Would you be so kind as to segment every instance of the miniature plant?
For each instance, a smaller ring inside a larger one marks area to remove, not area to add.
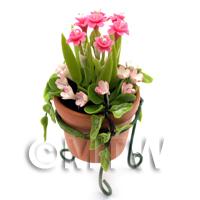
[[[110,161],[110,153],[108,148],[111,137],[124,131],[130,128],[132,124],[128,124],[118,127],[113,125],[108,113],[112,113],[115,118],[120,118],[126,113],[131,110],[134,101],[139,88],[137,84],[140,82],[148,83],[152,83],[152,78],[141,70],[143,69],[120,64],[120,57],[122,40],[123,36],[129,34],[128,26],[123,15],[114,14],[113,16],[108,17],[102,12],[95,11],[86,16],[77,17],[75,22],[68,37],[65,37],[63,33],[61,37],[62,48],[64,59],[64,63],[57,68],[55,73],[51,76],[46,85],[44,93],[44,98],[46,103],[43,107],[45,115],[41,120],[44,130],[44,139],[46,142],[46,133],[48,122],[48,114],[54,123],[57,121],[60,126],[69,133],[78,137],[88,138],[90,141],[90,149],[95,149],[104,144],[104,149],[100,152],[101,163],[104,170],[108,169]],[[63,123],[62,119],[57,116],[51,101],[54,97],[58,97],[65,101],[72,100],[77,107],[83,112],[92,116],[92,127],[88,134],[83,134]],[[107,131],[102,131],[101,127],[105,117],[108,120],[110,125]],[[106,27],[107,33],[102,33]],[[106,23],[109,25],[107,29]]]

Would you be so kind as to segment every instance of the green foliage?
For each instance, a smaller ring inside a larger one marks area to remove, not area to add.
[[[92,55],[91,46],[88,44],[86,48],[86,52],[85,53],[87,60],[87,64],[89,68],[91,76],[92,81],[94,84],[95,80],[95,76],[94,69],[93,59]]]
[[[102,123],[104,119],[104,116],[100,115],[92,115],[92,126],[90,132],[90,138],[91,140],[95,140],[98,134],[101,127]]]
[[[84,108],[84,111],[89,114],[96,114],[104,110],[105,106],[104,108],[104,105],[100,104],[101,105],[89,105]]]
[[[132,124],[126,124],[124,125],[116,126],[116,135],[118,135],[123,132],[127,130],[133,126]]]
[[[124,103],[133,102],[136,98],[137,97],[133,94],[120,94],[115,100],[111,102],[111,105],[115,105]]]
[[[114,105],[112,106],[110,110],[113,114],[115,118],[120,118],[126,113],[132,109],[132,103],[122,103],[124,104]]]
[[[80,54],[79,56],[82,69],[83,69],[84,75],[83,86],[89,87],[88,86],[91,81],[91,74],[89,66],[87,61],[87,57],[83,55]]]
[[[103,80],[108,82],[109,84],[112,76],[113,63],[112,58],[112,53],[109,53],[109,55],[105,64],[103,67],[99,76],[99,80]]]
[[[98,59],[94,58],[92,59],[94,60],[92,60],[94,64],[95,68],[95,73],[96,77],[98,77],[102,69],[102,67]]]
[[[55,82],[58,78],[57,74],[53,74],[49,79],[46,85],[43,96],[45,101],[45,102],[49,103],[51,99],[53,99],[54,96],[59,96],[61,91],[58,89],[55,83]]]
[[[109,169],[110,163],[111,158],[110,153],[107,147],[106,147],[100,152],[99,156],[100,154],[100,162],[102,167],[104,171],[107,171]]]
[[[57,113],[56,114],[56,118],[59,125],[61,129],[62,129],[66,132],[76,137],[84,138],[88,138],[88,135],[86,134],[81,133],[81,132],[74,129],[65,123]]]
[[[44,133],[43,138],[44,136],[44,141],[46,141],[47,133],[48,119],[47,114],[44,115],[46,116],[42,117],[41,122],[42,125],[44,130]]]
[[[44,112],[48,113],[51,118],[53,122],[56,122],[56,119],[55,112],[51,103],[50,102],[46,104],[43,106],[43,108]]]
[[[96,37],[100,36],[102,34],[98,31],[100,30],[95,29],[91,32],[90,37],[90,45],[93,46],[94,42]]]
[[[119,80],[115,87],[113,91],[112,90],[111,94],[109,98],[110,102],[112,102],[116,97],[117,99],[117,96],[121,93],[121,89],[123,82],[121,79],[120,82]]]
[[[110,140],[111,134],[110,132],[106,133],[102,133],[98,134],[95,140],[90,140],[90,149],[93,150],[97,148],[101,145],[106,143]]]
[[[142,109],[140,109],[138,120],[141,122],[142,120],[142,115],[143,117],[142,113]]]
[[[143,82],[146,83],[152,83],[153,79],[151,76],[143,72],[141,72],[143,75]]]
[[[63,54],[65,61],[67,65],[73,81],[77,83],[78,84],[80,84],[82,80],[81,69],[81,68],[78,64],[72,50],[71,51],[71,47],[67,44],[65,36],[62,33],[62,46]]]
[[[95,104],[102,104],[104,101],[102,96],[98,95],[95,91],[96,84],[94,83],[95,84],[91,84],[88,88],[88,96],[89,100],[93,102]]]

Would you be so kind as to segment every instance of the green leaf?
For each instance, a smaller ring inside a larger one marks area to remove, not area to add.
[[[123,84],[123,80],[119,80],[117,84],[116,82],[116,86],[114,90],[113,89],[113,93],[112,91],[111,94],[109,98],[110,102],[111,102],[120,94],[122,85]]]
[[[112,70],[111,81],[110,85],[111,89],[115,87],[113,86],[115,86],[118,79],[117,78],[117,65],[118,67],[117,58],[116,48],[114,45],[112,48],[112,56],[113,66]]]
[[[146,83],[152,83],[153,79],[152,77],[147,74],[143,72],[141,72],[143,75],[143,82]]]
[[[56,118],[59,125],[61,129],[62,129],[69,134],[74,136],[77,137],[84,138],[88,138],[88,135],[86,134],[81,133],[81,132],[74,129],[66,124],[56,112]]]
[[[122,37],[119,37],[116,42],[115,44],[116,50],[117,63],[118,65],[120,57],[121,49]]]
[[[80,50],[79,46],[74,46],[74,50],[76,58],[77,63],[80,67],[81,65],[79,56]]]
[[[51,89],[48,83],[47,82],[43,95],[43,99],[44,97],[45,102],[49,102],[50,100],[49,92]]]
[[[141,122],[142,120],[142,115],[143,117],[142,113],[142,109],[140,109],[138,120]]]
[[[73,52],[68,44],[67,44],[65,36],[62,33],[62,46],[63,54],[64,58],[69,70],[71,76],[74,82],[78,83],[77,84],[81,83],[82,79],[81,71],[81,67],[78,64],[74,55]]]
[[[90,47],[89,42],[86,48],[86,53],[87,63],[90,70],[91,76],[92,81],[95,82],[95,78],[94,69],[93,59],[91,49],[91,45]]]
[[[48,103],[43,106],[43,110],[47,113],[48,113],[51,118],[53,122],[56,122],[56,118],[54,109],[51,103]]]
[[[48,82],[49,88],[50,86],[51,91],[58,91],[59,90],[56,85],[56,83],[55,83],[58,78],[57,74],[53,74],[50,78]]]
[[[123,132],[127,130],[132,127],[132,124],[127,124],[120,126],[116,126],[116,135],[118,135]]]
[[[110,110],[113,114],[115,118],[120,118],[126,113],[132,109],[132,103],[122,103],[124,104],[114,105],[112,106]]]
[[[99,60],[95,58],[92,59],[92,60],[94,64],[95,68],[93,69],[95,69],[95,73],[96,77],[100,77],[99,76],[100,71],[101,73],[102,67]]]
[[[104,116],[100,115],[92,115],[92,120],[91,118],[92,122],[92,126],[90,132],[90,138],[91,140],[95,140],[98,134],[101,127],[102,123],[104,119]]]
[[[111,134],[109,131],[108,133],[104,133],[98,134],[97,138],[94,140],[90,140],[90,149],[93,150],[97,148],[102,144],[103,144],[107,143],[110,139]]]
[[[104,102],[103,97],[103,96],[98,95],[95,91],[96,84],[94,83],[95,84],[91,84],[88,88],[88,96],[89,100],[93,102],[95,104],[102,104]]]
[[[113,64],[112,57],[112,52],[111,54],[110,52],[107,60],[100,74],[99,79],[99,80],[103,80],[109,82],[109,84],[111,79],[112,73]]]
[[[109,169],[110,163],[111,158],[110,153],[107,147],[105,149],[100,152],[100,161],[101,165],[105,172],[106,171]]]
[[[47,133],[48,119],[47,114],[45,114],[45,116],[41,119],[41,123],[43,127],[44,131],[44,141],[46,141]]]
[[[100,112],[104,110],[104,106],[101,104],[99,105],[89,105],[84,108],[84,111],[89,114],[95,114]]]
[[[95,29],[91,32],[90,37],[90,45],[93,46],[94,42],[96,37],[100,36],[102,34],[96,29]]]
[[[133,102],[136,98],[137,97],[133,94],[120,94],[115,100],[111,102],[111,105],[115,105],[124,103]]]

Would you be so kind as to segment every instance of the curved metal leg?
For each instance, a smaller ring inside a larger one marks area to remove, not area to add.
[[[112,189],[109,184],[105,179],[102,180],[103,173],[103,169],[104,168],[100,167],[99,176],[99,186],[101,190],[105,195],[110,196],[112,193]],[[105,190],[104,186],[105,184],[106,188]]]
[[[75,158],[73,155],[71,159],[66,158],[64,154],[66,152],[70,152],[69,149],[63,149],[60,151],[60,155],[63,160],[69,163],[75,160]]]
[[[140,153],[136,152],[138,153],[133,153],[132,150],[133,140],[136,128],[137,122],[138,118],[139,120],[139,115],[141,111],[141,107],[143,102],[143,99],[141,99],[139,107],[137,112],[135,116],[135,118],[133,122],[133,126],[130,142],[129,147],[127,160],[129,167],[132,167],[130,168],[137,169],[135,168],[139,167],[143,160],[143,156]],[[136,164],[135,159],[135,158],[139,158],[139,160]]]

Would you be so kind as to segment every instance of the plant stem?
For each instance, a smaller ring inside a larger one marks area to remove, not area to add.
[[[78,84],[78,89],[82,91],[87,94],[88,94],[87,90],[81,86],[79,85]]]
[[[104,64],[105,56],[105,52],[102,53],[101,61],[100,62],[102,66]]]
[[[79,46],[81,54],[84,55],[84,53],[81,43]]]

